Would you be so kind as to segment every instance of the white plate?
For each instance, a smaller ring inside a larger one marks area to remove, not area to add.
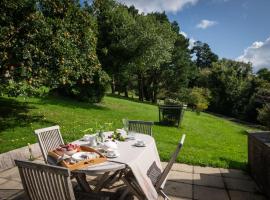
[[[106,157],[109,158],[115,158],[120,156],[120,153],[116,153],[112,155],[110,155],[106,154]]]
[[[145,147],[146,146],[145,142],[144,144],[140,144],[136,143],[134,145],[137,147]]]
[[[72,158],[77,161],[81,161],[87,159],[93,159],[97,157],[97,154],[93,152],[79,152],[74,154],[73,153]]]

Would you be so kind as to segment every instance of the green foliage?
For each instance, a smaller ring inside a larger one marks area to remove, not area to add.
[[[208,75],[209,79],[209,84],[208,88],[209,88],[212,94],[212,98],[210,108],[212,111],[222,113],[222,114],[238,116],[242,114],[252,94],[249,89],[250,88],[251,74],[252,73],[250,64],[229,60],[223,59],[215,63],[213,63],[213,67]]]
[[[207,109],[209,105],[211,97],[211,95],[210,91],[206,88],[201,88],[195,87],[191,89],[189,100],[189,105],[199,113]]]
[[[254,88],[255,88],[253,93],[246,107],[245,112],[247,117],[244,119],[251,121],[256,121],[258,117],[258,110],[263,108],[264,105],[268,103],[270,103],[270,92],[269,87],[270,89],[270,84],[263,81],[263,82],[259,79],[254,79],[256,80]]]
[[[131,49],[129,49],[129,44],[126,40],[132,33],[135,20],[126,7],[115,2],[110,0],[97,0],[93,2],[93,8],[94,12],[97,17],[99,35],[98,33],[98,47],[97,51],[99,59],[100,60],[105,71],[110,75],[111,79],[111,86],[113,94],[116,90],[120,91],[127,90],[130,81],[130,77],[127,66],[129,62],[133,57]]]
[[[198,42],[195,42],[194,46],[191,51],[192,51],[193,55],[194,53],[196,57],[195,63],[196,61],[196,66],[200,69],[211,67],[213,62],[214,62],[218,61],[218,57],[217,55],[213,53],[211,49],[207,43],[203,43],[200,41],[196,41]]]
[[[270,128],[270,103],[265,104],[261,109],[258,109],[258,119],[261,123],[269,128]]]
[[[259,78],[264,80],[270,82],[270,70],[266,68],[260,68],[262,69],[258,70],[257,74]]]
[[[164,100],[164,104],[167,105],[182,105],[182,102],[177,99],[167,98]]]
[[[153,13],[145,15],[141,14],[133,7],[128,7],[118,4],[111,0],[96,0],[93,5],[94,13],[96,14],[99,26],[98,55],[106,71],[110,74],[111,78],[112,94],[116,89],[119,93],[125,91],[126,97],[128,93],[127,90],[136,90],[140,100],[145,100],[156,102],[159,93],[177,93],[180,87],[187,87],[189,73],[187,68],[190,66],[191,60],[190,53],[188,49],[188,40],[181,35],[176,30],[178,26],[176,23],[172,24],[169,21],[165,13]],[[172,76],[175,84],[173,84],[168,81]]]
[[[190,80],[195,76],[196,72],[196,68],[192,61],[191,60],[190,50],[188,49],[189,43],[188,39],[186,39],[182,34],[178,34],[176,39],[172,53],[172,58],[170,62],[162,65],[162,77],[161,79],[163,84],[161,88],[165,91],[164,94],[165,97],[169,96],[170,97],[179,97],[179,94],[183,92],[184,89],[188,87]],[[178,25],[175,21],[172,25],[173,29],[175,29],[179,33],[179,29]]]
[[[19,95],[34,94],[30,91],[42,86],[46,86],[52,89],[60,89],[62,94],[70,95],[82,100],[95,101],[99,101],[104,94],[106,82],[110,79],[102,70],[98,59],[96,55],[96,32],[97,26],[94,19],[86,9],[81,8],[80,4],[76,1],[70,0],[39,0],[27,0],[23,1],[3,1],[1,7],[3,11],[3,26],[1,26],[1,33],[0,53],[2,56],[0,68],[1,76],[0,80],[6,89],[4,93],[14,96]]]

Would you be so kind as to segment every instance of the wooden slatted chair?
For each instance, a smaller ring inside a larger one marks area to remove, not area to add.
[[[48,152],[58,147],[60,146],[58,145],[64,144],[64,142],[60,132],[60,128],[57,124],[56,126],[49,127],[40,129],[38,129],[34,131],[37,137],[40,147],[44,160],[47,164],[49,162],[48,157]]]
[[[157,173],[153,173],[151,177],[150,175],[150,178],[155,187],[157,191],[165,200],[170,198],[164,193],[163,189],[165,185],[167,177],[173,165],[176,160],[181,149],[184,143],[185,139],[185,134],[183,134],[183,135],[177,146],[177,147],[170,160],[163,171],[160,175]],[[156,169],[155,171],[157,171]],[[154,174],[156,175],[153,175]]]
[[[82,200],[90,199],[101,200],[108,200],[113,194],[108,192],[96,193],[80,193],[76,192],[76,198],[73,190],[72,185],[70,178],[70,172],[68,169],[61,167],[31,162],[27,161],[23,161],[15,160],[15,162],[18,167],[23,186],[24,189],[27,195],[30,200],[73,200],[77,199]]]
[[[139,133],[147,134],[151,136],[152,136],[152,127],[154,123],[149,121],[132,120],[129,120],[128,123],[128,129],[129,131],[133,131]]]
[[[167,165],[163,171],[160,170],[157,166],[155,162],[152,164],[147,172],[147,174],[155,188],[158,194],[160,194],[165,200],[169,200],[169,197],[164,193],[163,189],[165,185],[167,177],[173,165],[176,160],[179,153],[184,143],[185,138],[185,134],[184,134],[178,144],[176,149]],[[138,199],[143,200],[145,199],[144,195],[141,189],[131,171],[128,171],[125,176],[122,177],[123,182],[127,185],[129,193],[130,192],[134,194]],[[124,198],[125,193],[122,197],[124,200]],[[127,189],[126,192],[127,194]]]

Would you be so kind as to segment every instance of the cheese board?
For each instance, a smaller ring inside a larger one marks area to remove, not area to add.
[[[71,170],[75,170],[84,168],[89,166],[106,162],[107,158],[99,152],[96,150],[90,147],[84,146],[80,146],[77,148],[77,152],[76,152],[72,155],[68,155],[58,149],[53,150],[48,152],[48,155],[53,158],[58,165],[65,167]]]

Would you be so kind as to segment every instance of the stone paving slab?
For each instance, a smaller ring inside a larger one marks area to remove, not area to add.
[[[170,171],[168,178],[168,180],[174,181],[175,182],[179,182],[192,184],[193,178],[193,174],[191,173],[176,171]]]
[[[267,198],[261,194],[257,186],[250,176],[241,170],[237,170],[217,168],[194,166],[183,164],[175,164],[170,172],[164,189],[167,195],[173,200],[222,200],[266,200]],[[15,196],[23,191],[19,176],[18,169],[16,167],[0,172],[0,199],[16,199]],[[162,163],[163,169],[166,165],[166,163]],[[38,162],[42,162],[42,158],[36,161]]]
[[[224,177],[233,178],[243,179],[248,180],[252,180],[250,176],[245,172],[241,170],[231,169],[226,169],[220,168],[221,175]]]
[[[225,189],[221,189],[209,187],[202,186],[196,185],[194,187],[194,199],[199,200],[229,200],[229,197],[226,190]]]
[[[198,166],[194,166],[194,173],[200,174],[204,174],[216,176],[221,176],[220,170],[219,168],[205,167]]]
[[[225,184],[226,184],[228,189],[232,190],[236,190],[250,192],[254,193],[259,192],[259,188],[258,187],[255,183],[254,181],[250,180],[245,180],[229,178],[224,178]]]
[[[194,185],[208,186],[213,187],[221,188],[225,188],[225,186],[221,176],[217,176],[202,174],[193,174]]]
[[[164,190],[167,195],[172,196],[176,198],[176,197],[183,198],[188,198],[192,199],[193,193],[193,189],[192,184],[181,183],[177,182],[171,181],[168,180],[165,186],[165,188]]]
[[[194,167],[191,165],[176,163],[172,166],[172,170],[176,171],[180,171],[184,172],[193,173]]]
[[[229,191],[229,192],[231,199],[232,200],[267,200],[267,198],[259,194],[246,192],[236,191]]]

